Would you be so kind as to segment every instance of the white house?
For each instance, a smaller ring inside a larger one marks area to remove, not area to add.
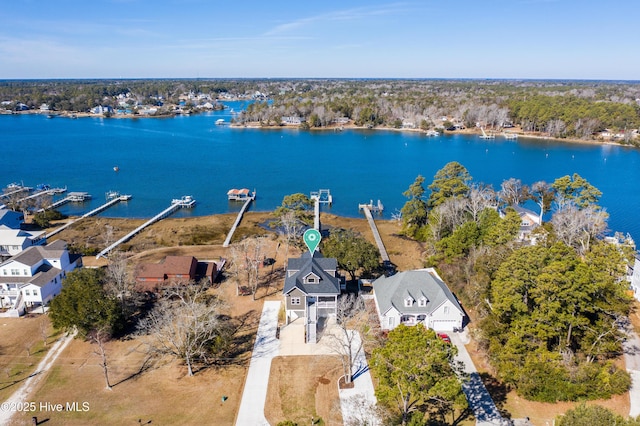
[[[81,266],[81,257],[76,255],[70,255],[65,242],[60,239],[48,245],[30,247],[19,254],[4,262],[0,263],[0,305],[4,308],[9,307],[13,310],[23,314],[25,306],[47,305],[53,297],[60,293],[62,285],[62,281],[66,274],[76,268]]]
[[[295,116],[285,116],[281,117],[281,123],[284,125],[299,125],[306,121],[303,117]]]
[[[0,257],[14,256],[20,253],[29,247],[42,245],[46,244],[45,231],[29,231],[18,229],[14,229],[0,224]]]
[[[422,323],[428,328],[440,331],[452,331],[456,329],[462,329],[464,325],[465,313],[455,297],[433,268],[421,269],[401,272],[389,277],[383,276],[373,282],[374,299],[382,330],[391,330],[400,324],[411,325]]]

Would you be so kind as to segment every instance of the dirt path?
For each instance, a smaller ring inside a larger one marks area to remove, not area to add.
[[[57,341],[53,345],[42,360],[38,365],[35,372],[27,378],[20,388],[15,391],[4,403],[0,404],[0,424],[4,425],[8,424],[15,412],[22,409],[25,404],[31,402],[28,398],[34,388],[40,381],[51,367],[61,353],[74,338],[76,333],[64,336]],[[38,411],[36,406],[34,410],[29,407],[30,411]]]

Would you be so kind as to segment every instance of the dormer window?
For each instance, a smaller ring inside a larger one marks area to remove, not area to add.
[[[410,297],[406,297],[404,301],[405,307],[411,307],[413,303],[413,299]]]
[[[427,303],[427,301],[426,297],[421,297],[418,301],[418,306],[421,307],[426,307]]]
[[[310,273],[310,274],[304,277],[304,283],[307,284],[318,284],[320,281],[319,277],[316,275],[312,273]]]

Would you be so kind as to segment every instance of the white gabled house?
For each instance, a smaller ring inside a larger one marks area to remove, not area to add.
[[[389,277],[383,276],[373,282],[374,299],[382,330],[392,330],[400,324],[411,325],[422,323],[427,327],[439,331],[451,331],[464,328],[466,314],[455,297],[433,268],[421,269],[401,272]]]
[[[28,231],[19,229],[15,229],[0,225],[0,257],[5,257],[17,255],[28,248],[34,246],[38,246],[46,244],[45,231]]]
[[[12,316],[22,315],[27,307],[47,305],[53,297],[60,293],[62,286],[62,282],[67,273],[82,265],[81,257],[76,255],[70,255],[65,242],[60,239],[48,245],[30,247],[19,254],[4,262],[0,263],[0,304],[2,308],[10,308],[8,314]]]

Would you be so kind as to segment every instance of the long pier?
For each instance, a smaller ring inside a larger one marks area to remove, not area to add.
[[[39,209],[38,213],[42,212],[46,210],[54,209],[70,202],[83,202],[92,198],[91,195],[85,192],[70,192],[66,197],[56,202],[45,208]],[[56,190],[48,190],[55,194]]]
[[[228,247],[230,243],[232,237],[244,214],[248,208],[251,202],[255,200],[256,192],[254,191],[252,196],[247,199],[244,204],[239,213],[223,244],[223,247]]]
[[[361,207],[364,212],[369,224],[380,253],[382,260],[386,267],[391,265],[390,259],[388,255],[372,215],[369,206],[365,205]]]
[[[129,233],[106,248],[96,255],[96,259],[103,257],[117,246],[127,241],[147,227],[160,220],[169,216],[182,207],[193,207],[196,201],[189,197],[184,197],[181,199],[174,199],[169,207],[164,210],[146,222]]]
[[[4,193],[0,194],[0,198],[10,197],[12,195],[20,192],[32,190],[28,187],[18,187],[20,188]]]
[[[97,214],[122,201],[127,201],[132,197],[127,195],[123,195],[112,199],[106,203],[74,220],[71,221],[47,234],[46,233],[46,238],[50,237],[57,234],[80,220]]]

